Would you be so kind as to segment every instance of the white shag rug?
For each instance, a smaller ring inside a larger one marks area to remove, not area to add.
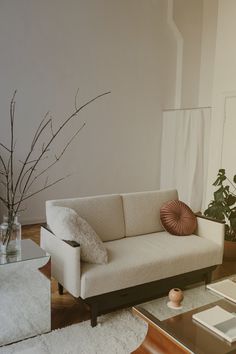
[[[131,310],[123,310],[99,317],[99,322],[97,326],[93,328],[90,325],[90,321],[87,321],[64,328],[53,331],[49,333],[8,346],[2,347],[0,349],[0,354],[129,354],[139,346],[143,341],[147,332],[147,326],[145,322],[133,315],[132,316]]]

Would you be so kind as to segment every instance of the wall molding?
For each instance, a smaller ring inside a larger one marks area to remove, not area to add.
[[[177,48],[176,63],[176,73],[175,94],[175,108],[179,109],[181,107],[182,89],[182,82],[183,60],[183,47],[184,43],[183,38],[174,20],[174,0],[168,0],[167,5],[167,23],[169,26],[173,34],[176,41]]]
[[[21,225],[42,224],[46,222],[46,220],[47,219],[38,217],[35,217],[31,218],[20,218],[19,220],[21,224]]]

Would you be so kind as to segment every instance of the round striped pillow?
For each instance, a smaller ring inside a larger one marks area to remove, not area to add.
[[[172,200],[163,204],[160,210],[160,216],[161,222],[163,226],[166,231],[173,235],[181,236],[185,236],[193,234],[196,229],[197,225],[197,220],[195,215],[191,209],[183,202],[178,200]]]

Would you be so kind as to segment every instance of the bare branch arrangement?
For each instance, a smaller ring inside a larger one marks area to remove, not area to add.
[[[20,161],[16,161],[15,154],[16,147],[14,126],[16,101],[15,103],[16,90],[11,100],[10,107],[10,144],[8,146],[0,142],[0,182],[4,190],[3,195],[0,195],[0,201],[7,210],[10,228],[13,223],[14,218],[20,210],[22,202],[64,180],[68,176],[65,176],[50,182],[47,173],[62,157],[72,142],[78,135],[84,127],[86,123],[84,122],[70,138],[65,144],[59,154],[55,154],[53,158],[47,166],[40,170],[40,162],[48,158],[51,152],[50,148],[52,144],[63,130],[67,126],[71,123],[74,118],[78,117],[80,112],[93,102],[110,93],[106,92],[98,95],[78,107],[77,100],[78,90],[75,99],[75,105],[73,113],[66,117],[61,125],[57,128],[54,127],[53,120],[48,111],[44,116],[35,132],[29,150],[24,159]],[[36,181],[45,175],[46,177],[43,186],[34,192],[30,189],[34,186]],[[11,230],[10,229],[5,238],[2,242],[8,244]],[[15,164],[20,162],[20,168],[16,175],[15,171]],[[46,132],[49,136],[48,141],[42,141],[43,136]]]

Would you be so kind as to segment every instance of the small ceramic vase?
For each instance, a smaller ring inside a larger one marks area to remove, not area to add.
[[[170,290],[168,296],[170,301],[169,301],[167,305],[171,308],[174,309],[180,309],[182,308],[181,303],[184,297],[182,290],[178,288],[174,288]]]

